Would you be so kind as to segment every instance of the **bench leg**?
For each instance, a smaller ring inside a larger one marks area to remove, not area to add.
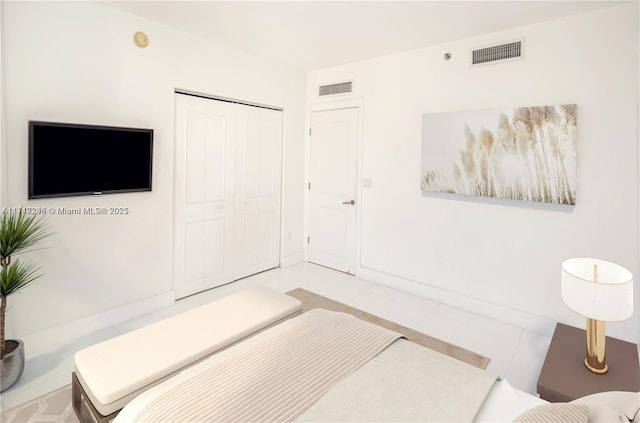
[[[81,423],[107,423],[114,419],[119,412],[119,410],[107,416],[102,415],[93,405],[86,394],[75,373],[76,372],[72,372],[72,406],[77,416]],[[82,406],[84,402],[85,407]]]

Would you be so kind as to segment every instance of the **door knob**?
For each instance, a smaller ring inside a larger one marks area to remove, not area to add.
[[[353,205],[355,204],[355,200],[349,200],[351,201],[343,202],[341,203],[343,204],[347,205],[345,204]]]

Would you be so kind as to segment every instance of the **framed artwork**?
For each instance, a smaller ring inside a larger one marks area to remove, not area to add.
[[[422,175],[421,186],[423,192],[437,192],[569,205],[576,205],[576,157],[577,151],[576,120],[576,104],[561,105],[489,110],[423,114],[422,120]]]

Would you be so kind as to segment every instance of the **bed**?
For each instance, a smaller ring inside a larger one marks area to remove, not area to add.
[[[512,387],[494,374],[406,340],[399,334],[364,321],[347,314],[320,309],[314,309],[262,332],[193,366],[142,394],[127,405],[116,417],[114,423],[164,421],[297,421],[304,422],[317,421],[336,422],[361,421],[510,421],[525,410],[546,402]]]
[[[114,423],[173,422],[417,422],[559,422],[640,422],[640,393],[616,392],[597,394],[568,403],[552,404],[517,389],[490,372],[412,342],[393,330],[359,319],[351,314],[316,308],[278,324],[213,355],[146,391],[129,403],[115,418]]]

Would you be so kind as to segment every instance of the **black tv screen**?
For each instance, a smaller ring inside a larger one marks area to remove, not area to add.
[[[146,191],[151,191],[152,172],[153,130],[76,124],[29,121],[29,199],[55,197]]]

